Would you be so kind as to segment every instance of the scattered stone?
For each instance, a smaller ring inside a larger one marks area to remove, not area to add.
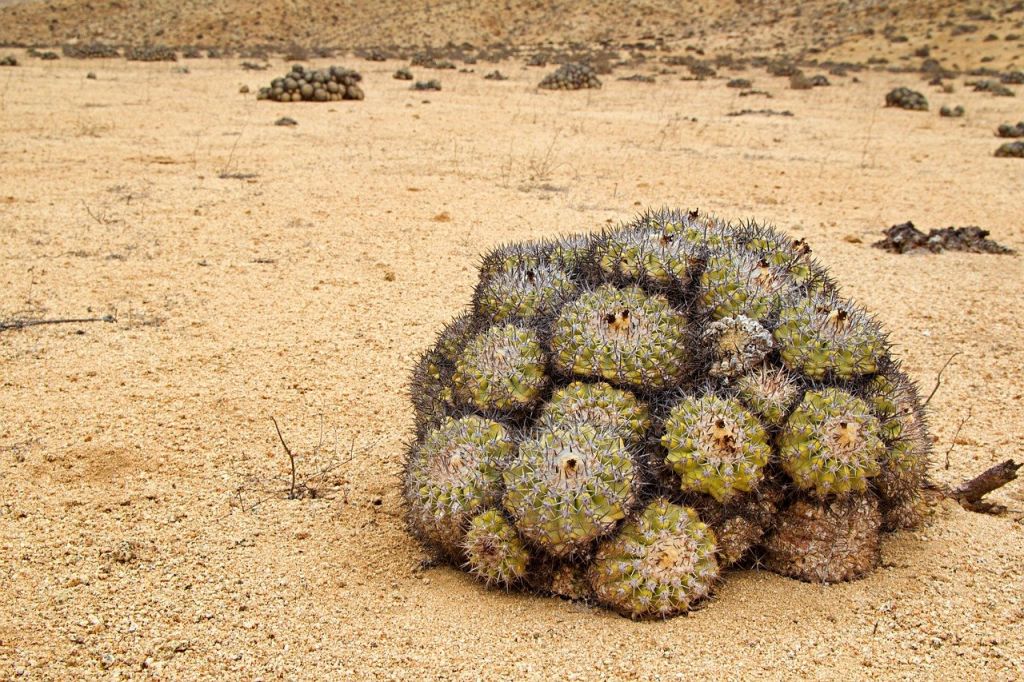
[[[97,79],[97,74],[94,72],[89,71],[91,72],[87,72],[86,79],[95,80]]]
[[[394,72],[393,78],[399,80],[407,80],[405,81],[413,80],[413,75],[409,68],[405,67],[401,67]]]
[[[326,69],[308,69],[296,63],[285,76],[272,80],[270,86],[260,88],[257,94],[257,99],[284,102],[313,101],[320,102],[364,99],[365,95],[358,83],[363,79],[358,72],[338,66],[332,66]]]
[[[1008,123],[1000,124],[997,129],[997,136],[1003,138],[1019,138],[1024,137],[1024,120],[1014,125]]]
[[[93,43],[89,44],[66,44],[61,47],[63,57],[79,59],[116,58],[121,56],[117,48],[100,43]]]
[[[501,81],[508,80],[509,77],[503,74],[498,70],[494,70],[483,77],[487,80]]]
[[[269,69],[270,65],[269,63],[261,64],[249,61],[245,61],[241,63],[241,68],[246,71],[263,71]]]
[[[249,94],[250,92],[250,88],[246,85],[242,85],[239,90],[240,95],[241,94]]]
[[[415,66],[432,69],[457,69],[456,65],[448,59],[438,59],[429,52],[421,52],[413,55],[411,62],[411,66]]]
[[[705,62],[696,60],[686,65],[689,71],[696,80],[703,80],[717,76],[717,71]]]
[[[895,107],[907,110],[924,111],[928,111],[928,103],[926,98],[920,93],[905,87],[899,87],[891,91],[886,95],[885,102],[885,107]]]
[[[998,148],[994,154],[996,157],[1005,158],[1024,158],[1024,141],[1016,141],[1005,143]]]
[[[18,66],[19,62],[14,55],[8,55],[0,59],[0,66]]]
[[[757,110],[749,109],[744,109],[737,111],[733,111],[726,114],[728,116],[735,117],[749,115],[781,116],[786,117],[790,117],[794,116],[793,112],[786,110],[761,109]]]
[[[1015,95],[1014,91],[996,80],[982,80],[970,84],[975,92],[988,92],[995,96],[1014,97]]]
[[[949,227],[931,230],[926,234],[917,229],[911,221],[901,224],[893,225],[884,232],[885,238],[872,244],[873,247],[900,254],[924,251],[936,253],[946,250],[965,251],[974,253],[1011,254],[1015,251],[988,239],[989,231],[976,226],[958,227]]]
[[[940,108],[940,116],[944,117],[957,118],[963,117],[965,113],[965,109],[961,104],[951,108],[945,105]]]
[[[752,87],[752,83],[750,80],[742,78],[736,78],[727,82],[726,86],[730,88],[741,89],[748,89]]]
[[[420,91],[438,91],[442,90],[441,81],[434,79],[426,81],[417,81],[412,87],[413,90]]]
[[[623,81],[636,82],[651,83],[655,83],[656,81],[655,77],[653,76],[641,74],[635,74],[625,77],[620,77],[616,80]]]
[[[566,63],[553,72],[547,75],[537,87],[544,89],[561,90],[572,90],[598,88],[602,86],[601,82],[597,77],[596,73],[589,65],[577,63]]]
[[[129,48],[125,51],[125,58],[129,61],[156,62],[157,61],[177,61],[177,54],[174,49],[164,46],[146,46]]]
[[[274,125],[279,126],[297,126],[298,122],[294,119],[289,117],[281,117],[275,121]]]

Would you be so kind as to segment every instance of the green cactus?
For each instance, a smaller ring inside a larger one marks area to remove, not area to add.
[[[833,294],[791,300],[782,308],[774,335],[783,361],[787,367],[812,379],[819,380],[831,377],[844,381],[876,372],[889,349],[885,336],[875,321],[857,307]]]
[[[736,394],[745,405],[756,413],[766,425],[776,427],[785,422],[790,410],[801,396],[802,389],[796,378],[784,368],[764,364],[737,379],[735,385]]]
[[[616,429],[569,421],[541,426],[520,444],[518,453],[502,475],[506,489],[504,503],[521,534],[553,556],[562,557],[583,551],[595,540],[611,531],[633,505],[639,480],[633,457]]]
[[[549,382],[546,372],[546,356],[535,331],[509,324],[492,327],[471,339],[457,361],[452,380],[456,398],[481,410],[511,412],[525,410],[535,403]]]
[[[734,229],[724,221],[715,216],[699,210],[682,210],[663,209],[656,211],[648,211],[629,224],[642,230],[655,230],[682,240],[699,251],[703,251],[709,248],[714,249],[724,246],[734,238]]]
[[[640,226],[631,225],[608,233],[595,245],[594,260],[603,278],[624,284],[638,283],[655,288],[671,291],[687,287],[693,270],[698,263],[697,252],[693,245],[681,238],[652,223],[645,223]]]
[[[763,560],[771,570],[797,579],[828,582],[858,578],[877,565],[880,533],[919,523],[930,446],[922,402],[893,357],[884,332],[869,315],[840,297],[826,270],[812,259],[808,245],[764,225],[727,223],[700,211],[658,210],[605,232],[502,246],[484,256],[471,312],[455,320],[416,364],[411,383],[417,438],[407,455],[404,492],[410,529],[433,553],[492,585],[597,602],[635,618],[665,616],[686,611],[708,594],[722,569]]]
[[[821,498],[833,494],[862,493],[867,490],[868,480],[881,472],[880,463],[885,454],[885,445],[880,436],[881,426],[865,401],[837,388],[825,388],[806,393],[802,401],[789,417],[778,438],[779,457],[783,468],[799,488],[812,491]]]
[[[794,239],[777,231],[771,227],[754,223],[748,223],[736,231],[736,242],[760,259],[764,259],[770,264],[784,269],[792,280],[809,293],[828,292],[835,288],[834,284],[824,268],[810,256],[811,250],[810,245],[803,239]]]
[[[574,296],[578,287],[569,274],[560,268],[542,263],[533,265],[520,265],[511,267],[484,280],[478,285],[474,299],[474,308],[478,315],[489,323],[521,320],[528,322],[536,319],[549,317],[557,311],[562,304]]]
[[[427,435],[420,444],[414,447],[407,463],[405,479],[405,498],[409,511],[410,524],[415,533],[449,556],[458,556],[468,522],[478,512],[499,502],[501,494],[501,472],[514,450],[514,444],[506,429],[499,423],[476,416],[467,416],[457,419],[450,418]]]
[[[735,399],[724,399],[709,394],[699,398],[686,397],[675,405],[664,422],[664,433],[661,442],[667,451],[665,463],[680,476],[682,490],[709,494],[720,502],[728,500],[738,493],[751,491],[763,477],[763,470],[772,455],[766,432],[758,420]]]
[[[479,269],[480,282],[484,282],[496,276],[519,268],[528,269],[548,264],[548,256],[549,250],[547,244],[532,242],[523,244],[511,244],[498,247],[492,250],[483,257]]]
[[[455,398],[451,383],[456,363],[465,344],[472,335],[472,316],[467,313],[446,326],[431,349],[422,355],[415,366],[410,386],[410,392],[414,408],[417,432],[421,437],[455,411]]]
[[[462,544],[468,570],[489,585],[509,586],[525,578],[530,558],[529,551],[513,526],[498,509],[490,509],[475,516],[471,521]]]
[[[555,239],[523,244],[511,244],[494,249],[483,258],[480,268],[480,280],[484,281],[499,274],[519,268],[528,269],[546,265],[574,275],[581,272],[591,256],[594,239],[590,234],[576,234]]]
[[[575,381],[555,391],[545,406],[540,420],[547,422],[585,422],[598,426],[608,426],[616,429],[628,443],[638,444],[643,441],[651,425],[651,417],[647,406],[628,391],[615,388],[603,381],[591,384]]]
[[[603,378],[616,385],[658,390],[680,385],[690,368],[690,354],[686,346],[688,327],[685,318],[662,296],[645,294],[639,287],[632,286],[621,289],[606,285],[582,293],[576,300],[566,305],[553,326],[551,342],[553,364],[562,374],[594,378]]]
[[[781,308],[783,301],[798,291],[799,285],[792,278],[785,267],[773,264],[768,259],[742,249],[734,248],[713,252],[709,257],[700,278],[700,302],[714,320],[741,315],[759,321],[768,318]]]
[[[881,435],[888,447],[881,461],[881,471],[875,482],[880,499],[884,525],[889,529],[912,528],[921,523],[922,491],[927,483],[927,470],[931,445],[921,401],[915,386],[908,376],[893,365],[874,377],[867,385],[865,393],[881,425]]]
[[[600,602],[624,614],[635,618],[652,617],[666,617],[687,611],[697,602],[710,594],[713,585],[719,574],[714,533],[701,521],[694,510],[674,504],[662,498],[651,502],[637,518],[625,525],[617,535],[599,545],[589,574],[594,593]]]

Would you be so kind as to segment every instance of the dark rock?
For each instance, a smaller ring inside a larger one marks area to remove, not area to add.
[[[994,154],[994,156],[1002,158],[1024,158],[1024,141],[1017,141],[1005,143],[998,148]]]
[[[931,230],[926,234],[917,229],[911,221],[901,224],[893,225],[884,232],[885,237],[871,246],[899,254],[927,251],[937,253],[946,250],[966,251],[976,253],[1011,254],[1015,251],[988,239],[989,231],[976,226],[958,227],[949,227]]]

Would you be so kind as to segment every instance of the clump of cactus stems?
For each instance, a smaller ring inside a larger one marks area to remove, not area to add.
[[[331,66],[325,69],[308,69],[300,64],[295,64],[287,74],[272,81],[269,86],[261,87],[257,94],[257,99],[281,102],[296,102],[305,101],[322,102],[348,100],[363,100],[365,95],[359,84],[363,78],[358,72],[338,66]]]
[[[404,492],[410,529],[431,552],[497,588],[527,590],[598,603],[634,618],[662,618],[692,610],[709,596],[731,566],[761,565],[779,574],[817,583],[861,578],[879,564],[880,533],[919,525],[930,450],[923,406],[914,384],[891,355],[887,336],[873,317],[845,297],[805,243],[764,225],[728,222],[698,211],[660,210],[601,233],[503,246],[483,256],[471,308],[446,326],[415,367],[411,388],[418,436],[407,457]]]

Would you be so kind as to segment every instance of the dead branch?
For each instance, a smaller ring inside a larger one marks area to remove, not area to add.
[[[982,500],[985,496],[1017,478],[1018,472],[1024,464],[1019,464],[1011,459],[991,467],[979,475],[961,484],[950,493],[950,497],[957,500],[964,508],[974,512],[992,514],[1001,514],[1007,510],[1004,506]]]
[[[116,322],[116,318],[112,315],[108,314],[101,317],[79,318],[34,319],[26,318],[17,318],[8,320],[0,321],[0,332],[16,329],[22,329],[34,326],[56,324],[97,322],[106,322],[111,323]]]
[[[944,364],[937,373],[934,387],[927,398],[923,403],[923,407],[927,407],[941,385],[941,380],[942,374],[956,356],[962,353],[958,351],[950,355]]]
[[[271,415],[271,419],[274,425],[281,443],[290,461],[290,486],[287,494],[288,499],[295,499],[296,473],[295,457],[286,443],[280,429],[275,417]]]
[[[373,447],[378,441],[374,441],[368,446],[358,448],[354,439],[351,443],[346,454],[339,455],[336,436],[332,455],[328,462],[322,463],[320,458],[324,443],[324,423],[322,413],[320,419],[320,440],[308,455],[296,455],[287,444],[275,416],[271,416],[280,442],[289,459],[289,474],[284,477],[272,477],[268,479],[252,476],[233,490],[232,496],[235,501],[233,505],[245,512],[254,512],[263,504],[269,500],[282,497],[295,500],[332,497],[324,488],[330,475],[353,461],[359,454]],[[255,500],[247,497],[251,493],[259,493]],[[310,473],[303,472],[307,468],[311,468]],[[225,517],[231,513],[229,509]]]

